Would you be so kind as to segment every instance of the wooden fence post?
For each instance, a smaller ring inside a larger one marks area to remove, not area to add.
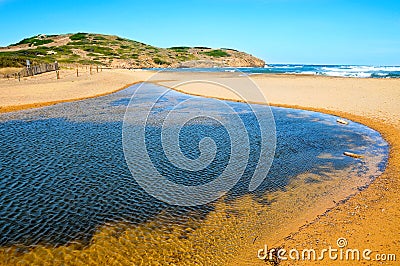
[[[57,81],[59,78],[60,80],[59,70],[56,70]]]
[[[76,71],[76,76],[79,77],[79,68],[77,68]]]
[[[97,65],[96,68],[97,74],[99,71],[99,67]]]
[[[92,75],[92,66],[90,66],[90,75]]]
[[[20,83],[20,73],[18,73],[18,79]]]

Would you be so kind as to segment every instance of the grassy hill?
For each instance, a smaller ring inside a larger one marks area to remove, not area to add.
[[[40,35],[24,39],[17,43],[0,49],[0,67],[18,67],[25,66],[27,58],[33,63],[52,62],[56,61],[66,64],[96,64],[110,67],[127,68],[174,67],[204,67],[221,66],[244,67],[263,67],[265,62],[246,53],[231,49],[224,48],[216,49],[205,47],[183,47],[160,48],[135,41],[116,36],[87,33],[77,33],[75,34],[51,35]]]

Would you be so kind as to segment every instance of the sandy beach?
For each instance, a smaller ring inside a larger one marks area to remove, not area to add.
[[[375,180],[368,188],[345,202],[341,203],[316,217],[312,222],[304,225],[297,231],[292,232],[276,247],[283,247],[289,250],[293,248],[303,249],[310,248],[321,250],[330,246],[337,247],[336,242],[338,238],[346,238],[351,248],[370,249],[378,253],[396,254],[398,245],[400,241],[400,227],[399,223],[400,215],[398,194],[399,190],[400,164],[399,150],[400,146],[400,108],[398,104],[400,100],[400,79],[368,79],[283,75],[256,75],[252,77],[272,106],[279,106],[316,111],[339,116],[364,124],[380,132],[390,145],[390,156],[388,165],[385,173]],[[224,99],[241,100],[230,92],[221,90],[217,91],[203,86],[186,86],[178,90],[191,94]],[[320,263],[324,265],[330,263],[337,266],[337,261],[326,260]],[[301,264],[297,260],[294,265]],[[305,266],[311,262],[304,262]],[[340,263],[346,264],[346,260]],[[351,265],[355,262],[347,262]]]
[[[316,111],[339,116],[368,126],[380,132],[390,146],[390,157],[386,171],[367,188],[346,201],[328,204],[329,210],[317,210],[307,222],[280,233],[281,239],[268,240],[268,236],[261,236],[254,245],[244,256],[256,264],[265,265],[263,261],[256,259],[257,250],[266,244],[289,249],[296,248],[300,249],[311,248],[321,250],[329,246],[336,247],[337,238],[347,238],[349,248],[370,249],[377,253],[395,254],[400,258],[397,248],[400,243],[400,211],[399,207],[400,157],[400,79],[374,79],[340,78],[312,76],[278,75],[252,75],[252,79],[266,97],[266,101],[260,100],[255,94],[245,98],[251,102],[267,103],[271,105]],[[105,95],[122,89],[132,84],[147,80],[154,72],[123,70],[104,70],[90,74],[87,69],[81,68],[79,77],[76,77],[76,70],[61,70],[61,79],[57,80],[54,72],[19,80],[0,79],[0,112],[8,112]],[[175,89],[190,94],[238,101],[242,99],[228,90],[218,89],[214,86],[209,86],[192,84],[188,86],[181,86]],[[223,73],[200,73],[195,75],[198,80],[205,79],[211,75],[216,79],[228,79],[233,84],[238,82],[235,78]],[[177,78],[174,73],[164,73],[152,81],[169,87]],[[321,264],[325,265],[330,263],[337,265],[337,261],[324,260]],[[285,263],[298,265],[300,262],[289,261]],[[193,78],[193,74],[187,74],[189,78]],[[311,262],[304,262],[307,266]]]
[[[89,68],[83,67],[78,69],[78,78],[76,73],[76,69],[64,69],[60,70],[60,79],[57,80],[56,72],[51,72],[32,77],[21,78],[20,82],[16,79],[0,79],[0,112],[7,112],[31,108],[41,107],[51,105],[58,103],[90,98],[102,96],[122,89],[135,83],[147,79],[151,73],[140,71],[116,70],[99,70],[93,69],[91,74]]]

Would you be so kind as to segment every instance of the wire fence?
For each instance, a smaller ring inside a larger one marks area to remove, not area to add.
[[[20,71],[15,73],[9,74],[3,74],[3,78],[12,78],[10,77],[19,78],[26,77],[44,73],[52,71],[56,71],[59,70],[59,66],[58,62],[56,62],[51,64],[45,63],[37,65],[34,65],[28,66],[24,68]]]
[[[59,63],[56,62],[52,64],[48,64],[32,65],[33,66],[23,68],[21,71],[15,73],[7,74],[0,74],[0,78],[15,79],[21,81],[21,79],[25,77],[29,77],[50,72],[55,72],[55,78],[58,79],[74,76],[78,77],[87,74],[91,75],[95,73],[102,72],[105,67],[96,65],[78,65],[64,64],[60,66]],[[60,75],[61,68],[70,71],[63,71],[62,75]]]

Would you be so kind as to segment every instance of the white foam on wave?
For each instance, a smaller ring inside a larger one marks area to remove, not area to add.
[[[379,71],[392,72],[396,72],[400,71],[400,66],[352,66],[352,69],[357,70],[366,71],[370,71],[374,72]]]
[[[390,74],[388,73],[375,73],[375,75],[385,77],[383,76],[387,76]]]
[[[270,70],[274,73],[274,69],[279,70],[283,68],[286,74],[292,74],[321,75],[326,76],[349,77],[367,78],[374,77],[389,77],[393,74],[397,74],[400,75],[400,66],[379,66],[357,65],[296,65],[292,65],[287,64],[283,65],[273,65],[269,66]]]
[[[365,78],[372,77],[372,75],[377,75],[382,77],[387,76],[392,72],[400,72],[400,66],[336,66],[332,67],[326,66],[321,68],[321,74],[329,76],[352,77],[356,77]]]
[[[395,72],[400,71],[400,66],[338,66],[333,67],[325,66],[320,68],[323,70],[328,71],[334,70],[337,71],[341,71],[360,72],[373,72],[380,71]]]
[[[315,71],[303,71],[301,72],[294,72],[296,73],[292,72],[285,72],[285,74],[289,74],[304,75],[315,75],[319,74]]]
[[[372,73],[360,72],[355,72],[337,71],[328,71],[326,72],[322,72],[321,75],[339,77],[352,77],[367,78],[372,76]]]

